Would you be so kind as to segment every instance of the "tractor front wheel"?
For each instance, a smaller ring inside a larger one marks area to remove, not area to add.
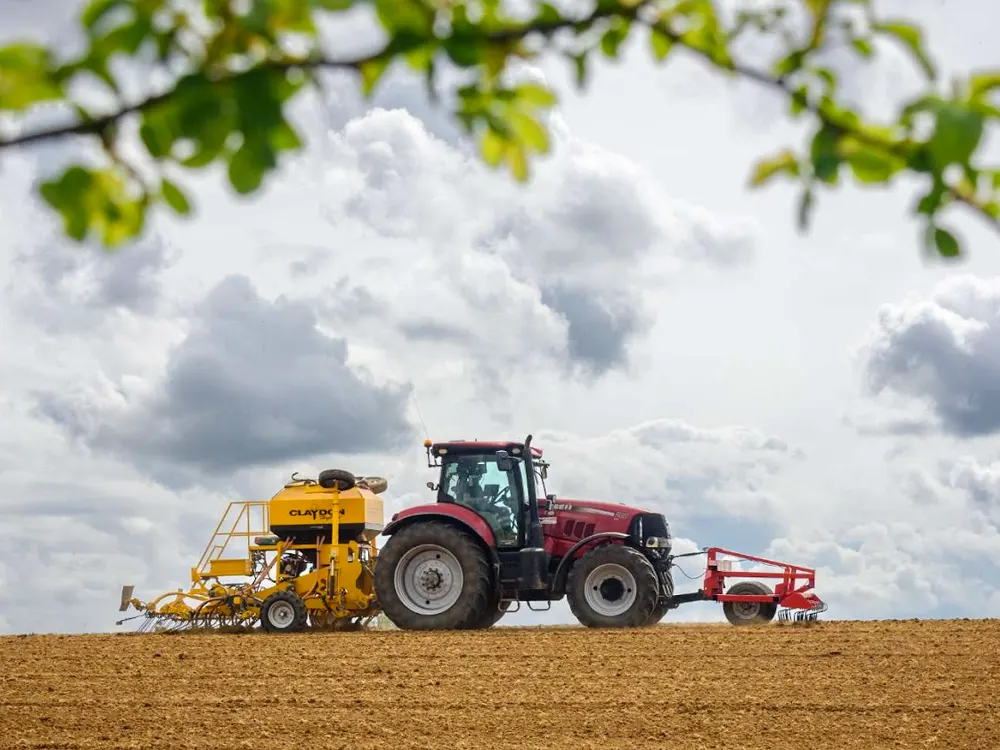
[[[777,611],[777,603],[726,601],[723,605],[723,611],[728,621],[734,625],[745,625],[762,624],[772,621]],[[773,594],[772,590],[765,584],[755,581],[742,581],[732,585],[726,593],[732,595],[760,595],[769,596]]]
[[[618,544],[605,544],[590,550],[571,566],[567,580],[567,598],[571,611],[581,624],[594,628],[642,627],[648,624],[654,613],[657,603],[659,586],[656,573],[649,561],[637,550]]]
[[[661,583],[665,588],[665,598],[659,601],[656,605],[649,619],[646,624],[649,626],[657,625],[663,618],[668,611],[675,606],[673,602],[674,590],[674,585],[672,575],[669,571],[661,578]]]
[[[666,613],[670,608],[670,601],[664,601],[656,605],[650,617],[646,623],[647,626],[653,626],[658,624],[662,620]]]
[[[374,585],[383,613],[401,630],[454,630],[475,628],[483,623],[495,601],[490,564],[484,551],[469,534],[449,524],[431,521],[415,523],[396,532],[379,552],[374,573]]]
[[[303,631],[308,620],[308,612],[304,602],[294,591],[282,590],[274,593],[266,598],[261,609],[260,620],[263,627],[268,633],[287,633]]]

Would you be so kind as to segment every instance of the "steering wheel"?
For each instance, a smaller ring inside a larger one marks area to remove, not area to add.
[[[509,485],[507,485],[499,491],[495,497],[490,502],[490,506],[498,506],[503,505],[506,510],[508,507],[505,502],[509,497],[511,493],[511,489]]]

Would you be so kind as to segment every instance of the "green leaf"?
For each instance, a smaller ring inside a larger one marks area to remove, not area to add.
[[[80,17],[81,24],[88,30],[92,32],[97,25],[106,15],[117,7],[125,4],[127,0],[92,0],[83,11]]]
[[[775,64],[774,71],[777,76],[783,79],[787,77],[801,69],[805,61],[806,54],[806,50],[793,50]]]
[[[951,164],[967,164],[978,146],[984,130],[984,119],[982,115],[967,108],[956,102],[941,102],[936,109],[936,121],[934,131],[927,144],[931,157],[938,169],[942,170]]]
[[[626,19],[616,18],[612,21],[610,26],[601,37],[601,48],[607,58],[617,58],[620,46],[626,39],[628,35],[630,27],[630,22]]]
[[[904,169],[906,165],[905,161],[883,150],[875,148],[852,138],[848,137],[841,141],[839,149],[842,157],[850,166],[856,178],[859,182],[868,184],[888,182],[895,174]]]
[[[940,255],[947,258],[958,258],[961,254],[959,243],[953,234],[946,230],[939,227],[935,227],[933,233],[933,238],[935,247]]]
[[[879,22],[872,24],[872,30],[894,37],[909,50],[927,77],[931,80],[935,80],[937,76],[936,68],[927,55],[923,45],[923,31],[912,23],[896,20],[891,21]]]
[[[392,35],[402,31],[406,31],[427,38],[433,37],[433,30],[434,14],[432,9],[419,0],[373,0],[377,16],[385,28]]]
[[[558,9],[549,2],[540,2],[538,8],[538,12],[532,21],[532,26],[543,26],[556,25],[562,21],[562,17]]]
[[[808,105],[808,87],[805,85],[801,85],[794,89],[790,98],[790,102],[789,106],[792,117],[797,118],[801,113],[805,111]]]
[[[168,179],[163,178],[161,182],[161,192],[164,199],[173,210],[180,215],[186,215],[190,213],[190,205],[188,199],[180,188]]]
[[[838,150],[841,133],[825,124],[814,136],[810,148],[810,154],[814,173],[817,179],[828,184],[836,184],[841,162],[841,157]]]
[[[520,144],[514,143],[508,143],[505,154],[507,163],[515,179],[519,182],[525,182],[529,175],[529,171],[527,157],[525,150]]]
[[[0,48],[0,110],[20,111],[40,102],[59,100],[62,96],[62,88],[56,80],[50,52],[44,46],[28,43],[18,43]]]
[[[43,183],[40,188],[40,193],[45,201],[61,214],[67,235],[78,242],[83,241],[94,231],[99,233],[104,244],[112,248],[137,235],[144,225],[146,204],[144,198],[134,199],[128,195],[127,185],[120,175],[112,170],[93,171],[77,165],[67,169],[62,176]]]
[[[69,237],[79,242],[86,237],[90,224],[88,199],[95,183],[95,174],[84,167],[72,166],[65,171],[62,176],[44,182],[39,189],[40,194],[45,201],[62,216],[65,230]]]
[[[496,132],[488,128],[484,133],[480,146],[481,155],[485,162],[492,167],[496,167],[502,159],[507,146],[506,141],[501,138]]]
[[[378,82],[390,64],[391,60],[385,57],[376,57],[362,63],[359,67],[363,84],[362,89],[365,97],[370,96]]]
[[[664,60],[672,49],[674,43],[670,36],[654,25],[650,31],[650,44],[654,57],[659,61]]]
[[[117,27],[104,36],[94,40],[91,47],[91,56],[103,61],[110,60],[116,53],[124,53],[128,55],[134,55],[146,40],[152,37],[154,33],[153,21],[151,17],[146,15],[141,15],[133,21]]]
[[[161,159],[168,155],[173,144],[172,134],[169,127],[162,119],[150,118],[141,125],[139,131],[140,137],[153,159]]]
[[[277,151],[294,151],[302,148],[302,141],[295,129],[286,121],[284,121],[271,130],[269,140],[272,147]]]
[[[265,142],[246,138],[239,148],[231,155],[227,172],[231,184],[238,194],[247,195],[257,190],[262,183],[264,174],[276,165],[275,154]]]
[[[511,126],[519,139],[536,152],[547,153],[550,147],[550,141],[547,131],[537,120],[526,114],[518,112],[513,112],[510,117]]]
[[[431,69],[436,51],[431,45],[423,45],[404,53],[404,57],[408,65],[415,70],[420,71],[427,71]]]
[[[514,87],[513,91],[518,99],[524,102],[529,103],[538,107],[551,107],[555,105],[557,100],[555,94],[549,89],[534,83],[521,83]]]
[[[991,92],[995,89],[1000,87],[1000,72],[994,71],[981,72],[971,76],[969,82],[969,95],[971,99],[979,99]]]
[[[472,36],[464,35],[454,35],[444,40],[442,47],[449,57],[457,66],[466,68],[478,65],[483,60],[484,47],[480,40]]]
[[[861,37],[856,37],[851,40],[852,47],[864,58],[870,58],[873,54],[873,48],[871,44],[868,40]]]
[[[917,205],[916,209],[916,213],[929,216],[933,216],[941,207],[946,196],[946,185],[939,179],[935,179],[927,193],[922,196]]]
[[[763,185],[778,174],[784,173],[793,176],[799,176],[799,167],[797,158],[793,152],[786,149],[773,157],[760,160],[755,164],[750,180],[750,187],[758,187]]]

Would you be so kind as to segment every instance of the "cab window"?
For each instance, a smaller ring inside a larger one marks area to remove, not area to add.
[[[470,508],[486,520],[496,535],[499,547],[515,547],[519,546],[521,513],[517,502],[519,494],[516,487],[511,485],[510,478],[506,472],[500,471],[494,457],[475,456],[471,457],[457,457],[445,464],[440,491],[442,501],[455,503]]]

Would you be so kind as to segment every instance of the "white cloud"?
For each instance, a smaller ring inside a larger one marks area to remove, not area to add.
[[[932,413],[934,425],[947,434],[963,437],[993,435],[1000,431],[1000,278],[985,279],[971,275],[957,275],[938,285],[927,298],[912,295],[898,303],[887,303],[880,309],[878,319],[863,350],[870,391],[876,395],[885,391],[907,397],[926,407]],[[930,427],[911,418],[904,425]]]

